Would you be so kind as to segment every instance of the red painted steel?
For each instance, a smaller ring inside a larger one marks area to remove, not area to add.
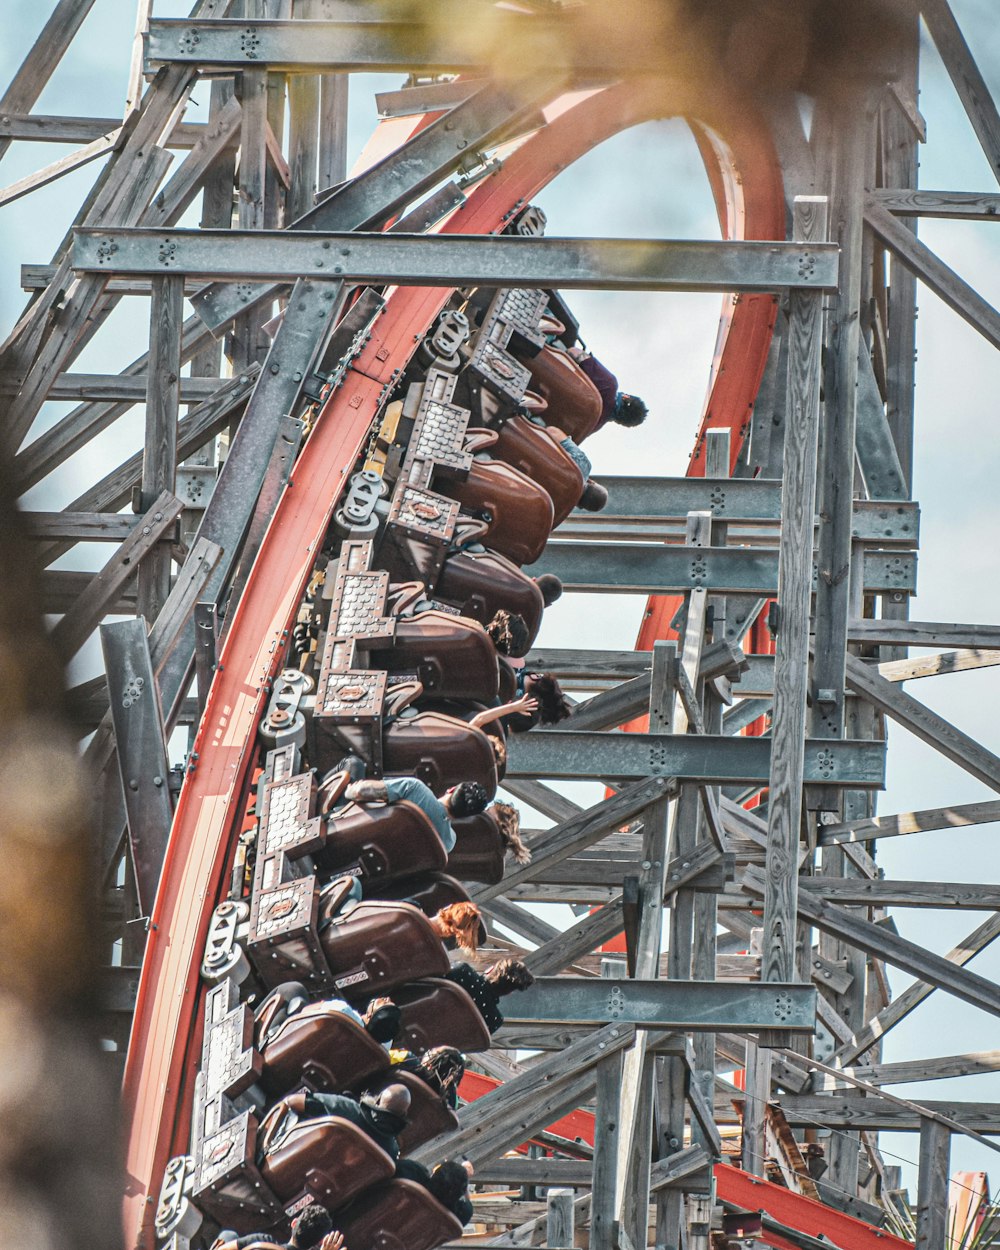
[[[268,684],[283,660],[287,633],[340,490],[363,444],[382,397],[382,383],[407,362],[416,342],[451,293],[446,289],[405,288],[392,292],[379,328],[342,385],[323,407],[269,529],[230,630],[195,745],[198,762],[180,797],[151,921],[123,1087],[123,1101],[128,1127],[126,1148],[127,1190],[123,1211],[127,1244],[150,1247],[156,1188],[168,1157],[187,1150],[192,1089],[199,1048],[199,963],[212,910],[224,892],[227,861],[239,830],[255,756],[255,729],[266,699]],[[501,175],[488,177],[441,229],[446,232],[492,233],[567,165],[607,137],[643,120],[681,114],[726,137],[730,150],[764,153],[758,167],[749,158],[739,177],[745,202],[752,205],[773,177],[774,153],[749,103],[715,90],[708,99],[690,85],[654,79],[637,79],[576,100],[506,158]],[[744,323],[737,304],[720,354],[717,380],[725,376],[734,327]]]

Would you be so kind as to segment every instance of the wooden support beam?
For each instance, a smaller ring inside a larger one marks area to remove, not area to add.
[[[885,1034],[907,1016],[938,987],[922,977],[894,999],[847,1042],[839,1047],[832,1057],[832,1061],[845,1067],[855,1062],[859,1056],[877,1044]],[[955,967],[963,967],[976,955],[1000,936],[1000,911],[987,918],[943,958]]]
[[[952,828],[959,828],[1000,821],[1000,799],[983,802],[920,810],[845,822],[827,826],[820,831],[819,844],[858,843],[928,831]]]
[[[995,347],[1000,346],[1000,313],[924,244],[918,240],[897,217],[873,200],[869,199],[865,203],[865,221],[875,234],[912,273]]]
[[[120,139],[121,129],[117,128],[34,172],[0,189],[0,207],[15,201],[113,151]]]
[[[987,85],[957,22],[948,0],[921,0],[920,8],[933,40],[944,63],[995,177],[1000,181],[1000,116]]]
[[[134,574],[142,559],[178,520],[184,505],[168,492],[163,492],[155,501],[133,532],[99,573],[92,580],[73,606],[53,628],[52,639],[63,655],[69,657],[75,654],[98,625],[125,584]]]
[[[811,556],[818,439],[822,306],[817,297],[794,292],[789,313],[790,359],[788,384],[778,596],[780,616],[774,676],[775,695],[771,734],[773,744],[770,773],[761,979],[768,983],[795,979],[795,932],[806,724],[811,590]],[[827,202],[825,197],[795,198],[794,236],[809,241],[824,241],[827,236]]]
[[[22,140],[34,143],[85,144],[101,137],[121,125],[121,117],[93,117],[58,115],[5,111],[0,118],[0,140]],[[206,128],[203,122],[181,122],[176,125],[165,140],[165,147],[185,149],[193,147]]]
[[[927,622],[907,620],[867,619],[854,619],[849,624],[849,637],[851,642],[870,644],[885,644],[908,647],[950,647],[989,650],[1000,649],[1000,625],[984,624],[957,624],[949,622]]]
[[[919,1163],[915,1250],[933,1250],[946,1244],[948,1230],[951,1133],[940,1121],[924,1117],[920,1126]]]
[[[876,674],[868,665],[852,656],[847,656],[845,678],[849,688],[964,770],[995,790],[1000,792],[1000,759],[927,706]]]
[[[93,5],[94,0],[58,0],[43,28],[0,100],[0,116],[12,113],[28,113],[38,99],[62,57]],[[11,141],[9,137],[0,137],[0,159],[6,153]]]
[[[836,1130],[919,1132],[922,1116],[918,1113],[866,1095],[842,1092],[835,1099],[825,1095],[783,1095],[778,1101],[788,1123],[793,1128],[829,1127]],[[946,1116],[985,1136],[1000,1136],[1000,1104],[977,1101],[958,1101],[926,1100],[921,1105],[927,1110]],[[727,1097],[719,1099],[716,1109],[716,1120],[723,1124],[733,1123],[735,1117]]]
[[[957,967],[954,963],[919,946],[834,904],[828,903],[804,886],[799,893],[799,913],[817,927],[842,941],[896,966],[992,1014],[1000,1015],[1000,988],[986,978]],[[764,877],[760,870],[750,865],[744,875],[744,887],[755,896],[764,896]]]
[[[892,187],[876,189],[869,194],[872,202],[897,216],[949,219],[973,219],[987,221],[1000,221],[1000,194]]]

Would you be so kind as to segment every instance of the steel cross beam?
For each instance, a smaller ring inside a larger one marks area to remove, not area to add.
[[[704,586],[714,593],[747,594],[770,598],[777,594],[778,554],[776,549],[666,546],[661,543],[550,541],[539,561],[527,568],[533,577],[543,572],[558,575],[566,591],[654,594],[685,591]],[[916,588],[916,558],[912,552],[865,551],[863,555],[864,587],[867,592],[913,592]]]
[[[687,1031],[726,1031],[745,1032],[774,1028],[791,1033],[811,1033],[816,1026],[816,988],[803,984],[775,984],[567,977],[537,977],[531,989],[508,997],[504,1004],[505,1024],[633,1024],[639,1028]]]
[[[361,283],[578,289],[771,292],[787,289],[834,290],[838,259],[835,245],[811,248],[789,243],[658,240],[529,238],[487,235],[421,235],[350,232],[199,230],[103,229],[87,227],[74,230],[73,268],[82,272],[117,274],[198,274],[213,278],[291,281],[302,275]]]
[[[631,733],[580,732],[536,729],[530,734],[512,736],[509,746],[507,773],[509,777],[542,777],[554,779],[670,777],[713,784],[766,783],[769,777],[771,746],[770,739],[719,735],[682,735]],[[875,740],[806,740],[804,768],[806,782],[880,789],[884,783],[885,743]]]

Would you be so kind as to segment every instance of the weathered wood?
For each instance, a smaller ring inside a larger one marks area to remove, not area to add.
[[[949,1218],[949,1184],[951,1141],[951,1131],[937,1120],[924,1118],[920,1124],[919,1162],[915,1250],[935,1250],[946,1243]]]
[[[877,665],[878,675],[888,681],[899,682],[944,674],[1000,665],[1000,650],[978,650],[962,649],[908,659],[890,660]]]
[[[134,574],[139,563],[176,522],[183,508],[183,504],[168,492],[164,492],[152,505],[133,532],[99,573],[94,577],[73,606],[56,624],[52,632],[53,642],[66,657],[74,655],[97,626],[124,585]]]
[[[849,906],[940,908],[978,910],[1000,910],[1000,885],[993,884],[908,880],[870,880],[821,876],[813,876],[808,881],[809,889],[833,902]]]
[[[844,1066],[851,1064],[862,1054],[877,1044],[886,1033],[908,1015],[934,991],[935,985],[921,979],[900,994],[847,1043],[838,1048],[832,1057],[833,1061]],[[961,968],[1000,935],[1000,912],[996,912],[984,921],[944,957],[946,961]]]
[[[983,802],[920,810],[841,823],[824,827],[819,836],[819,844],[858,843],[928,831],[985,824],[1000,820],[1000,799]]]
[[[233,96],[206,124],[203,132],[181,165],[152,202],[142,218],[142,225],[153,227],[166,227],[176,223],[209,176],[221,153],[235,144],[242,125],[241,106]]]
[[[871,192],[870,197],[873,202],[897,216],[951,219],[964,219],[969,218],[987,221],[1000,220],[1000,194],[892,187],[877,189]]]
[[[54,380],[48,394],[50,400],[78,400],[141,403],[145,401],[149,381],[146,374],[98,374],[70,372],[60,375]],[[229,380],[221,377],[181,379],[179,393],[181,403],[194,404],[210,398]],[[0,386],[0,393],[13,394],[16,388],[10,381]]]
[[[778,597],[780,618],[774,675],[775,698],[771,734],[773,743],[769,790],[762,974],[763,981],[791,981],[795,975],[795,932],[806,718],[810,622],[812,533],[816,491],[816,466],[818,439],[822,306],[818,298],[798,292],[792,294],[788,328],[790,343]],[[826,197],[795,198],[794,236],[806,240],[825,240],[827,233]]]
[[[554,1187],[548,1190],[547,1203],[546,1245],[550,1247],[572,1247],[575,1243],[574,1191],[570,1188]]]
[[[881,205],[870,199],[865,201],[865,221],[882,241],[913,273],[954,311],[995,346],[1000,346],[1000,313],[924,244],[915,238],[903,223]]]
[[[783,1095],[778,1102],[786,1119],[793,1128],[812,1128],[826,1126],[834,1129],[919,1132],[921,1116],[917,1113],[862,1094],[849,1094],[845,1092],[834,1098],[823,1095]],[[927,1100],[922,1104],[926,1109],[958,1121],[976,1132],[991,1136],[1000,1135],[1000,1103]],[[717,1121],[726,1124],[734,1122],[734,1114],[726,1099],[721,1097],[716,1108]]]
[[[58,0],[43,28],[0,100],[0,114],[28,113],[39,97],[66,50],[92,7],[94,0]],[[10,137],[0,137],[0,159],[10,146]]]
[[[800,891],[799,912],[818,928],[845,942],[898,967],[992,1014],[1000,1015],[1000,988],[985,978],[958,967],[952,962],[917,945],[834,904],[826,902],[804,886]],[[755,896],[763,896],[763,875],[757,867],[749,866],[744,877],[744,886]]]
[[[25,140],[35,143],[85,144],[99,138],[121,125],[121,119],[116,117],[92,117],[57,115],[5,111],[0,118],[0,140]],[[205,129],[204,122],[181,122],[175,126],[165,140],[165,147],[187,149],[194,145]]]
[[[44,186],[48,185],[62,177],[105,155],[114,149],[120,138],[120,129],[114,129],[73,152],[0,189],[0,208]]]
[[[995,790],[1000,791],[1000,759],[925,705],[875,673],[868,665],[852,656],[847,656],[845,678],[849,688],[957,765]]]
[[[1000,115],[981,72],[978,67],[947,0],[921,0],[920,8],[934,42],[949,74],[994,175],[1000,180]]]
[[[147,382],[145,436],[140,498],[143,511],[162,492],[174,492],[176,481],[181,329],[183,314],[183,292],[180,280],[171,274],[154,279],[150,315],[150,349]],[[140,615],[154,621],[169,592],[171,559],[168,551],[154,553],[140,566],[138,585]]]
[[[958,624],[942,622],[854,619],[849,624],[849,641],[870,644],[886,644],[902,646],[967,648],[987,650],[1000,649],[1000,625]]]
[[[869,1067],[856,1067],[845,1070],[875,1085],[905,1083],[916,1083],[1000,1071],[1000,1049],[978,1052],[884,1063],[876,1063]]]

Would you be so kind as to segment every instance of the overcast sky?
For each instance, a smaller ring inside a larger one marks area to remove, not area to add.
[[[917,397],[914,495],[922,509],[919,591],[911,615],[922,620],[990,622],[1000,620],[995,497],[1000,450],[995,432],[1000,373],[996,351],[922,287],[919,291]],[[641,433],[601,434],[588,443],[598,473],[683,473],[704,399],[719,315],[718,296],[580,293],[570,299],[589,345],[619,374],[622,385],[646,398],[653,417]],[[717,238],[718,228],[707,182],[693,142],[682,123],[652,123],[610,141],[562,174],[541,197],[552,235]],[[100,0],[35,108],[36,112],[120,117],[125,94],[135,10],[134,0]],[[91,165],[3,209],[0,215],[0,314],[5,334],[23,306],[19,264],[48,261],[98,172]],[[933,48],[924,39],[921,108],[928,124],[928,142],[921,150],[920,186],[996,192],[994,178]],[[997,825],[887,840],[878,858],[888,877],[977,881],[998,880]],[[887,788],[878,809],[886,813],[990,798],[987,789],[893,726]],[[939,992],[888,1037],[884,1057],[888,1061],[995,1047],[996,1021]],[[541,641],[550,645],[627,648],[633,646],[643,601],[637,598],[566,597],[547,617]],[[999,753],[1000,739],[995,710],[1000,683],[997,669],[913,682],[910,691]],[[920,236],[995,305],[1000,299],[1000,224],[924,221]],[[32,492],[30,507],[61,508],[98,476],[142,444],[142,410],[139,406]],[[141,300],[124,300],[73,369],[117,373],[147,346],[147,315]],[[1000,97],[1000,31],[994,0],[953,0],[953,7],[995,95]],[[896,910],[899,931],[944,954],[982,919],[979,913]],[[0,79],[8,81],[33,41],[50,7],[6,1]],[[893,1088],[911,1097],[1000,1100],[1000,1075]],[[356,153],[375,124],[373,91],[399,84],[399,77],[353,79],[350,142]],[[4,185],[56,159],[69,149],[16,143],[4,159]],[[956,1136],[952,1167],[990,1169],[992,1152]],[[918,1141],[911,1135],[882,1135],[887,1162],[915,1161]],[[79,548],[63,561],[64,567],[97,568],[108,549]],[[973,962],[974,970],[1000,980],[1000,944]],[[36,437],[71,405],[48,404],[30,437]],[[98,653],[91,646],[77,667],[77,678],[97,670]],[[184,16],[189,4],[156,3],[156,16]],[[896,994],[910,978],[889,970]],[[200,109],[208,103],[205,84],[193,93]]]

